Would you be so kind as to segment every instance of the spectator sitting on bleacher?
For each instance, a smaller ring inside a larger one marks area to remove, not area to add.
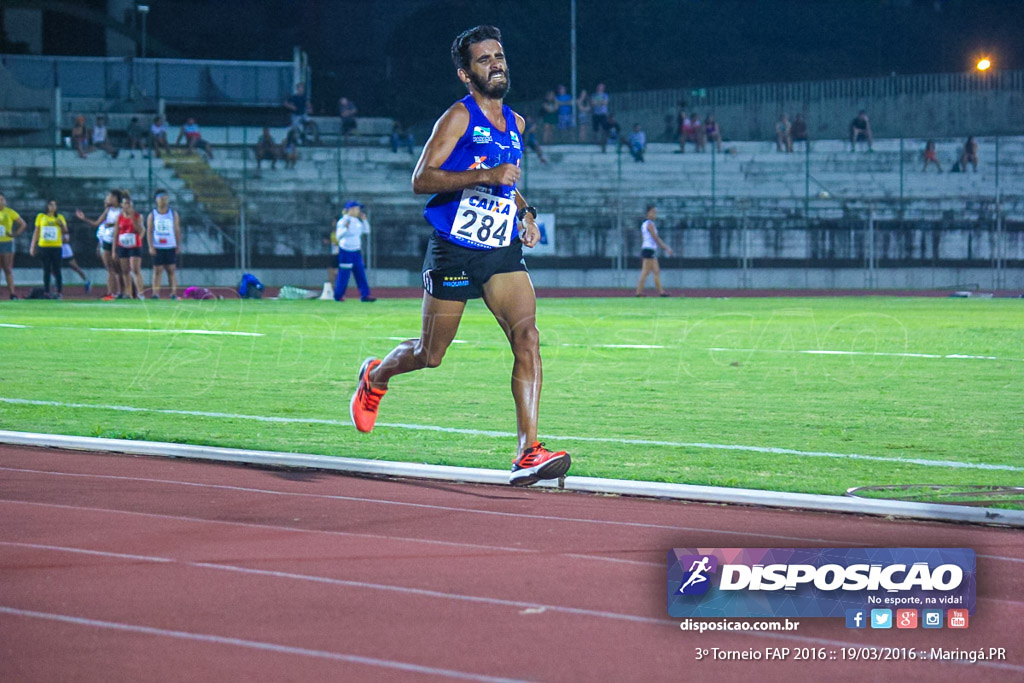
[[[150,128],[150,141],[151,147],[158,158],[160,158],[160,150],[169,151],[169,144],[167,136],[167,127],[161,116],[156,116]]]
[[[635,162],[644,162],[644,154],[646,147],[646,134],[642,129],[639,123],[635,123],[633,131],[629,136],[629,146],[630,152],[633,157]]]
[[[413,137],[411,132],[407,131],[400,121],[394,121],[391,136],[391,144],[393,152],[397,154],[399,146],[406,146],[410,155],[414,154],[413,146],[414,142]]]
[[[81,158],[86,158],[87,153],[91,151],[89,144],[89,137],[86,125],[86,120],[84,116],[79,116],[75,118],[75,123],[71,131],[71,135],[72,147]]]
[[[358,112],[356,105],[346,97],[339,98],[339,114],[341,121],[341,133],[344,142],[347,142],[349,134],[355,130],[357,126],[356,116]]]
[[[969,136],[963,147],[960,159],[960,168],[961,172],[966,172],[968,163],[972,165],[975,172],[978,170],[978,144],[974,136]]]
[[[868,144],[868,151],[872,152],[873,138],[872,133],[868,117],[865,110],[860,110],[855,118],[851,121],[850,128],[851,152],[856,152],[856,142],[860,139],[865,139]]]
[[[203,149],[208,158],[212,160],[212,146],[201,137],[200,129],[194,118],[189,117],[186,122],[182,127],[176,140],[176,145],[180,144],[183,137],[185,138],[185,145],[189,150],[193,150],[197,147]]]
[[[287,98],[284,103],[285,108],[291,112],[291,127],[299,128],[303,143],[308,130],[312,131],[316,144],[320,143],[319,129],[315,121],[311,118],[312,106],[305,93],[305,84],[300,82],[296,86],[296,92]]]
[[[134,158],[134,152],[137,148],[141,153],[145,151],[145,145],[143,140],[144,136],[144,130],[138,118],[133,116],[126,131],[128,139],[128,147],[130,154],[130,158]]]
[[[97,115],[95,124],[92,130],[92,143],[95,148],[100,149],[108,153],[111,158],[117,158],[119,151],[112,144],[109,139],[107,129],[105,123],[105,117]]]
[[[298,146],[300,138],[297,128],[290,128],[282,145],[283,157],[286,164],[286,169],[294,169],[299,156],[298,151]]]
[[[257,168],[260,169],[262,161],[266,160],[270,161],[272,165],[272,169],[276,169],[276,163],[282,156],[282,150],[275,142],[268,127],[264,127],[263,132],[256,144],[254,150],[257,163]]]
[[[809,151],[809,146],[808,129],[806,121],[802,113],[797,113],[790,129],[790,137],[792,142],[804,141]]]

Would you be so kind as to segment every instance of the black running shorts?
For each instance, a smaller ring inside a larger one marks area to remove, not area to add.
[[[523,244],[517,239],[507,247],[489,250],[477,250],[456,245],[441,238],[435,233],[431,235],[423,266],[423,287],[428,294],[441,300],[463,301],[482,297],[484,284],[495,274],[527,271],[523,256]]]
[[[647,248],[641,250],[641,257],[644,259],[651,259],[656,258],[656,250]]]
[[[177,264],[177,249],[169,248],[167,249],[156,249],[153,258],[153,266],[169,266]]]

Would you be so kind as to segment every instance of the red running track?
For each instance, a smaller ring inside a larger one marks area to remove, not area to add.
[[[354,478],[319,472],[287,472],[197,462],[2,447],[0,458],[0,681],[324,680],[511,679],[576,681],[673,680],[723,675],[756,676],[758,680],[879,680],[910,676],[928,681],[1024,679],[1024,647],[1019,636],[1024,614],[1024,534],[1006,529],[894,521],[854,516],[696,504],[435,482]],[[797,633],[693,634],[666,616],[665,553],[672,547],[844,546],[972,546],[978,556],[979,606],[966,631],[849,631],[840,619],[803,620]],[[843,662],[841,647],[1007,648],[1008,661],[979,663],[919,661]],[[811,647],[837,651],[836,660],[753,662],[694,661],[696,647],[734,650]]]

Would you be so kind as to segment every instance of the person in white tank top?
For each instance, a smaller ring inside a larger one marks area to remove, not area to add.
[[[156,208],[147,216],[147,240],[153,261],[152,290],[150,298],[159,299],[162,276],[166,271],[168,283],[171,289],[170,299],[177,299],[177,288],[176,265],[181,242],[180,218],[178,213],[169,207],[169,196],[166,190],[158,189],[154,194]]]
[[[646,217],[641,226],[642,240],[642,268],[635,295],[638,297],[642,296],[646,280],[649,274],[653,274],[655,286],[659,296],[665,297],[669,296],[662,287],[660,279],[660,269],[657,257],[657,248],[661,248],[670,256],[674,254],[673,250],[663,242],[657,232],[655,221],[657,217],[657,208],[653,205],[647,205]]]
[[[120,213],[120,205],[122,197],[122,191],[118,189],[111,189],[105,199],[105,207],[103,213],[95,220],[90,219],[80,210],[76,210],[76,217],[97,229],[96,233],[97,241],[97,250],[107,274],[107,286],[104,300],[111,300],[122,294],[124,285],[117,259],[113,255],[113,241],[117,223]]]

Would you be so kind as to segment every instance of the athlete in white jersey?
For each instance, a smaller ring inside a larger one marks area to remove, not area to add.
[[[665,297],[669,295],[662,288],[660,277],[660,269],[657,257],[657,248],[662,248],[670,257],[675,252],[661,240],[654,222],[657,218],[657,208],[653,205],[648,205],[645,219],[641,226],[642,240],[641,256],[642,260],[642,268],[635,296],[643,296],[643,291],[648,274],[653,274],[655,286],[660,297]]]
[[[114,236],[120,212],[120,204],[122,197],[122,191],[118,189],[111,189],[105,199],[105,207],[103,213],[95,220],[90,219],[80,210],[76,210],[76,217],[97,229],[97,251],[107,272],[107,290],[103,300],[111,300],[123,293],[122,275],[119,268],[117,260],[112,253]]]
[[[171,299],[177,299],[177,287],[176,266],[181,240],[180,218],[178,213],[169,207],[169,196],[166,190],[158,189],[154,194],[156,208],[152,210],[147,218],[147,236],[150,254],[153,258],[152,293],[150,298],[159,299],[162,275],[166,271],[167,279],[171,289]]]

